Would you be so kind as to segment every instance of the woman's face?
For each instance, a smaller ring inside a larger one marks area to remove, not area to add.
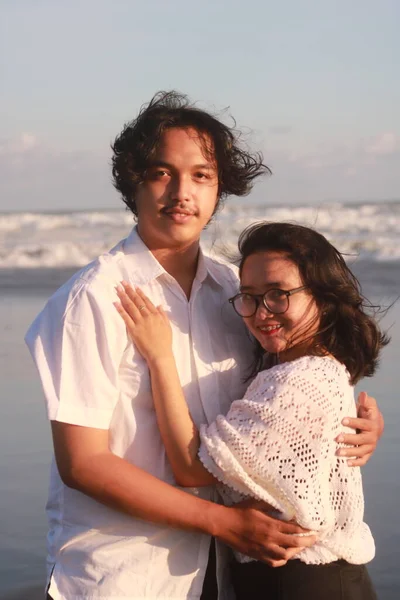
[[[271,312],[260,302],[256,312],[253,316],[244,318],[247,327],[265,350],[270,353],[278,354],[282,363],[305,355],[307,351],[307,342],[318,330],[320,319],[320,315],[315,301],[307,289],[306,289],[295,293],[289,297],[289,306],[284,314],[275,314]],[[242,293],[247,293],[261,296],[269,290],[278,288],[287,291],[304,286],[297,266],[284,252],[264,251],[253,254],[246,258],[242,268],[240,289]]]

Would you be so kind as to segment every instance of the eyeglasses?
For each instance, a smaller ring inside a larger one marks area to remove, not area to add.
[[[261,302],[262,302],[266,309],[273,314],[283,314],[289,309],[289,297],[298,292],[305,290],[308,286],[302,286],[291,290],[284,290],[276,288],[269,290],[263,294],[257,295],[246,293],[240,293],[229,299],[229,300],[237,314],[243,317],[250,317],[255,314]]]

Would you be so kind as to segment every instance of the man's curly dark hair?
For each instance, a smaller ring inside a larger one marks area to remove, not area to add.
[[[133,214],[137,216],[136,197],[137,186],[144,181],[147,169],[157,150],[158,143],[166,130],[173,128],[187,129],[192,128],[198,132],[202,141],[204,156],[216,163],[218,175],[218,201],[230,195],[243,196],[250,192],[255,178],[271,171],[263,162],[262,153],[248,153],[239,143],[240,133],[224,124],[212,115],[195,107],[186,96],[175,91],[164,92],[160,90],[148,104],[142,106],[137,118],[126,124],[112,145],[113,154],[112,161],[112,171],[114,187],[121,193],[124,202]]]

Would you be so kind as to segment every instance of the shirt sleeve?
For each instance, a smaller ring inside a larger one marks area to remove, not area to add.
[[[124,325],[117,320],[119,316],[113,309],[112,285],[108,283],[101,285],[89,285],[85,282],[78,281],[70,292],[60,289],[49,301],[46,306],[33,323],[25,338],[39,373],[45,397],[49,419],[93,428],[108,429],[118,397],[118,371],[122,353],[127,341]]]
[[[209,426],[202,425],[200,457],[206,468],[224,484],[238,492],[267,502],[283,513],[285,521],[294,518],[302,526],[319,532],[330,526],[334,520],[329,485],[330,474],[337,458],[335,454],[336,445],[335,438],[339,434],[343,400],[343,392],[329,365],[321,370],[305,369],[300,372],[290,369],[277,377],[275,368],[261,373],[247,391],[244,398],[233,403],[226,417],[220,416]]]

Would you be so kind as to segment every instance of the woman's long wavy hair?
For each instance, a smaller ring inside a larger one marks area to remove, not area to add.
[[[360,283],[349,268],[340,252],[322,235],[313,229],[295,224],[262,222],[251,225],[242,232],[238,242],[240,255],[239,272],[241,276],[247,258],[255,253],[269,251],[281,252],[297,265],[303,284],[307,286],[317,305],[320,321],[317,333],[307,340],[307,354],[322,355],[329,353],[346,366],[353,385],[363,377],[373,375],[377,367],[380,350],[389,342],[389,337],[381,331],[375,318],[379,308],[374,306],[362,296]],[[265,349],[256,341],[255,356],[250,378],[256,375],[265,365]],[[267,365],[273,362],[267,360]],[[292,339],[291,344],[297,343]]]
[[[224,124],[212,115],[194,106],[186,96],[175,91],[158,92],[148,104],[143,105],[136,119],[126,124],[111,146],[113,151],[112,170],[114,187],[119,191],[127,207],[137,216],[136,195],[137,186],[145,180],[146,172],[156,152],[162,136],[169,128],[195,129],[199,134],[204,155],[217,166],[219,187],[218,192],[218,200],[222,199],[229,195],[245,196],[250,192],[255,178],[265,173],[270,174],[270,169],[264,164],[261,153],[249,153],[240,145],[240,133]]]

